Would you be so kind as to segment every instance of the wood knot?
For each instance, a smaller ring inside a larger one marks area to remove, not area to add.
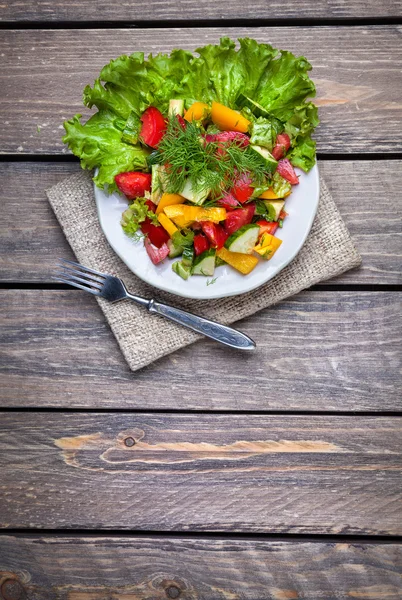
[[[126,439],[125,437],[124,443],[126,447],[133,447],[135,444],[136,443],[134,438],[132,437],[127,437]]]
[[[170,599],[176,599],[180,597],[181,591],[176,585],[170,585],[166,588],[165,593],[166,591],[166,596]]]
[[[25,597],[24,589],[18,580],[14,579],[7,579],[2,583],[1,588],[1,594],[4,600],[20,600]]]

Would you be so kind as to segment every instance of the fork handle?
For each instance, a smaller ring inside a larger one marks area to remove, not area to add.
[[[255,342],[250,338],[244,334],[234,329],[207,319],[168,305],[150,300],[148,307],[149,311],[163,316],[196,332],[204,335],[212,339],[232,348],[249,351],[254,350],[256,346]]]

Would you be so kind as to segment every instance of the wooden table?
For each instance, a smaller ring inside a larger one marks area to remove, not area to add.
[[[0,590],[2,599],[125,600],[179,598],[183,600],[402,598],[401,421],[401,354],[402,80],[402,1],[299,0],[222,4],[212,0],[148,2],[23,0],[1,4],[1,121],[2,183],[0,213],[2,340],[0,455]],[[363,257],[363,267],[316,287],[240,323],[243,330],[259,340],[259,354],[251,360],[231,355],[214,343],[205,340],[165,358],[135,374],[129,371],[93,297],[50,282],[55,256],[73,257],[47,202],[44,190],[81,167],[61,144],[62,120],[80,111],[83,85],[93,82],[101,66],[120,53],[168,51],[175,47],[194,49],[223,35],[249,36],[309,57],[318,89],[321,123],[317,133],[319,166]]]

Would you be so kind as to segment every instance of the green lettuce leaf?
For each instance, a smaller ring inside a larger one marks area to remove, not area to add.
[[[83,125],[80,120],[81,116],[77,115],[65,123],[66,134],[63,139],[73,153],[80,158],[83,168],[91,169],[97,166],[99,170],[94,182],[101,187],[108,185],[115,189],[114,176],[121,172],[131,170],[148,170],[147,157],[149,151],[141,145],[133,145],[122,140],[124,125],[130,115],[140,116],[149,105],[157,106],[166,116],[170,99],[183,99],[187,109],[195,100],[209,103],[217,101],[232,108],[236,108],[236,100],[240,92],[258,102],[271,116],[276,130],[279,119],[281,126],[291,137],[292,147],[288,155],[295,165],[309,169],[314,163],[315,152],[311,134],[318,122],[317,108],[306,99],[315,96],[315,87],[308,75],[311,66],[304,57],[295,57],[292,53],[278,50],[249,38],[239,39],[239,49],[231,39],[223,37],[219,44],[206,46],[197,50],[198,56],[184,50],[174,50],[169,54],[150,55],[147,60],[141,52],[121,56],[104,67],[92,86],[85,86],[82,102],[89,108],[95,108],[99,111]]]

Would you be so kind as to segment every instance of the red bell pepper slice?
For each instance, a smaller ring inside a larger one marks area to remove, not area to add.
[[[288,159],[283,159],[278,162],[277,171],[282,177],[288,181],[293,185],[299,184],[299,180],[295,172],[293,167]]]
[[[151,174],[147,173],[133,171],[129,172],[121,173],[115,176],[115,181],[118,188],[129,200],[144,196],[145,191],[149,191],[151,188]]]
[[[149,257],[154,265],[156,265],[163,261],[167,257],[169,253],[169,248],[167,244],[163,244],[159,249],[153,245],[147,236],[144,241],[145,248]]]
[[[194,249],[195,253],[197,256],[203,253],[204,251],[208,250],[210,246],[207,238],[206,238],[204,234],[200,233],[194,236]]]
[[[269,222],[265,220],[260,220],[255,223],[260,226],[259,237],[265,233],[269,234],[274,235],[276,231],[278,228],[278,223],[276,222]]]
[[[225,231],[221,225],[208,221],[204,221],[201,223],[203,232],[207,237],[212,247],[219,249],[223,247],[228,237],[228,235]]]
[[[141,117],[142,125],[140,133],[140,139],[147,145],[153,148],[157,148],[165,133],[167,127],[166,122],[161,112],[156,108],[151,106],[145,110]]]
[[[234,210],[229,213],[226,218],[223,225],[226,232],[230,235],[239,229],[246,224],[250,224],[253,218],[255,210],[255,205],[256,204],[252,203],[242,208]]]

